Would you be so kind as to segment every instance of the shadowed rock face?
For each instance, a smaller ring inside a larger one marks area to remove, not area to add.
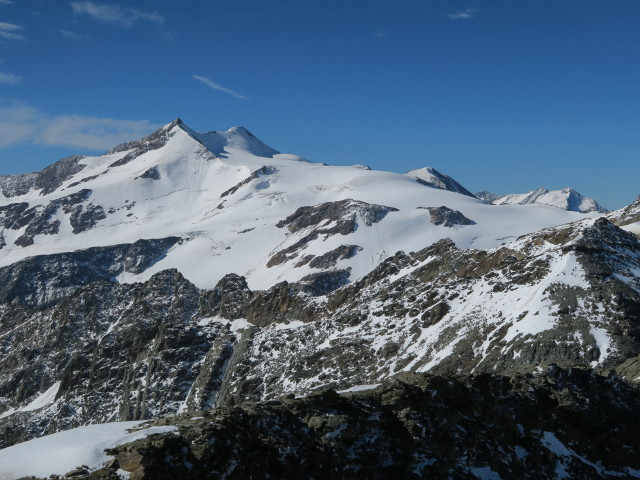
[[[103,208],[87,202],[93,192],[89,189],[84,189],[77,192],[49,202],[47,205],[40,205],[30,208],[27,202],[15,203],[0,207],[0,226],[10,230],[18,230],[26,226],[25,232],[15,241],[16,245],[24,247],[32,245],[37,235],[53,235],[59,233],[60,221],[55,216],[60,212],[69,215],[69,221],[73,229],[73,233],[77,234],[95,227],[98,222],[106,218]]]
[[[39,309],[47,307],[59,301],[83,285],[103,280],[109,281],[123,272],[140,273],[164,256],[167,250],[179,241],[179,237],[169,237],[164,239],[148,240],[141,240],[132,244],[125,244],[106,247],[96,247],[75,252],[31,257],[6,267],[0,268],[0,302],[8,304],[17,304]]]
[[[298,282],[301,286],[303,291],[313,296],[318,296],[325,295],[341,287],[342,287],[349,283],[350,269],[344,270],[337,270],[314,273],[304,277]]]
[[[251,173],[248,177],[237,184],[231,188],[227,190],[220,195],[220,198],[223,198],[232,195],[245,185],[249,183],[253,180],[259,178],[259,177],[273,174],[276,171],[274,167],[268,167],[264,166],[259,169]]]
[[[607,216],[611,222],[619,226],[623,226],[635,223],[640,222],[640,195],[631,205],[630,205],[621,210],[611,213]]]
[[[425,208],[429,211],[431,222],[435,225],[442,225],[451,228],[455,226],[472,225],[476,223],[466,217],[460,212],[456,210],[453,210],[445,206],[439,207],[429,207]]]
[[[59,381],[60,386],[53,403],[35,411],[17,411],[0,419],[0,438],[7,444],[92,422],[157,418],[183,411],[191,413],[211,408],[279,398],[287,393],[308,394],[322,388],[344,389],[356,384],[375,384],[404,372],[428,371],[448,376],[475,373],[516,376],[535,372],[541,366],[590,368],[603,375],[614,370],[632,380],[640,376],[640,286],[631,273],[640,269],[640,240],[603,219],[589,224],[573,224],[520,238],[518,245],[490,250],[462,250],[446,239],[416,253],[396,253],[363,278],[338,289],[349,272],[328,272],[294,283],[281,283],[265,291],[251,291],[244,278],[230,273],[212,290],[200,291],[175,270],[160,272],[144,283],[119,285],[109,280],[123,271],[144,271],[179,239],[151,240],[129,245],[28,259],[0,270],[0,411],[19,410]],[[567,271],[581,282],[567,285],[561,273]]]
[[[74,175],[84,169],[86,165],[79,163],[85,157],[81,156],[73,156],[65,158],[46,168],[38,172],[11,176],[0,176],[0,190],[4,196],[8,198],[23,195],[27,193],[32,189],[40,190],[40,195],[46,195],[56,190],[66,181]]]
[[[325,269],[334,267],[339,260],[353,258],[358,252],[362,250],[362,247],[355,245],[342,245],[322,255],[316,256],[310,255],[306,255],[295,265],[298,267],[309,264],[308,265],[313,268],[320,268]]]
[[[228,478],[332,479],[493,478],[556,479],[560,470],[569,478],[593,479],[630,478],[640,466],[636,453],[640,445],[635,427],[640,420],[640,390],[615,377],[601,377],[587,371],[551,368],[536,375],[518,375],[511,377],[480,375],[452,377],[403,374],[372,390],[342,394],[329,390],[300,399],[289,396],[264,403],[248,404],[156,421],[152,425],[177,425],[178,433],[161,434],[109,450],[114,459],[109,467],[90,474],[89,479],[112,478],[118,468],[129,471],[133,480],[157,479]]]
[[[174,238],[30,259],[0,270],[2,288],[0,370],[4,379],[0,386],[3,410],[21,407],[58,381],[62,383],[55,402],[41,411],[19,412],[0,420],[0,428],[7,443],[89,422],[159,417],[185,408],[193,410],[277,397],[292,391],[302,394],[326,385],[340,389],[356,383],[376,383],[403,370],[415,371],[426,368],[443,374],[478,372],[513,374],[553,363],[586,368],[595,363],[599,371],[615,369],[632,379],[640,376],[640,299],[636,285],[623,280],[630,270],[639,268],[640,249],[638,239],[603,219],[580,231],[576,225],[545,231],[522,240],[522,250],[503,248],[492,251],[459,250],[447,239],[419,252],[392,256],[364,278],[336,290],[348,278],[348,272],[324,272],[295,283],[281,283],[266,291],[251,292],[243,276],[228,275],[211,291],[200,291],[174,271],[160,273],[144,284],[118,285],[107,281],[122,271],[142,272],[176,242]],[[584,271],[585,283],[579,287],[546,280],[559,258],[574,258]],[[537,313],[507,302],[508,309],[488,309],[545,281],[545,310]],[[530,316],[552,315],[554,320],[547,329],[513,336],[509,330]],[[596,327],[610,336],[610,350],[605,352],[592,331]],[[539,245],[557,244],[554,255],[538,253]]]
[[[137,178],[141,178],[153,180],[159,180],[161,177],[160,173],[157,166],[156,167],[152,167],[148,169],[144,172]]]
[[[418,183],[429,187],[452,191],[475,198],[474,194],[473,194],[451,177],[442,173],[431,167],[426,167],[424,168],[410,171],[406,173],[414,177]]]
[[[170,124],[157,130],[150,135],[139,140],[125,143],[118,146],[110,150],[107,154],[112,154],[129,151],[125,156],[110,165],[109,168],[116,167],[127,164],[144,153],[162,148],[172,137],[175,133],[174,128],[183,124],[181,120],[178,118]]]
[[[364,202],[348,199],[343,201],[329,202],[313,206],[300,207],[291,215],[276,224],[278,228],[287,227],[290,233],[305,232],[305,234],[291,245],[279,251],[271,257],[267,263],[268,268],[297,258],[301,251],[307,248],[308,244],[322,236],[326,238],[335,234],[348,235],[356,231],[359,222],[368,227],[383,220],[389,212],[399,211],[396,208],[370,204]],[[345,253],[338,253],[339,257]]]
[[[290,232],[294,233],[304,228],[322,226],[336,223],[326,232],[331,233],[339,233],[346,235],[355,231],[357,218],[361,219],[367,227],[380,221],[390,212],[397,211],[395,208],[371,204],[350,199],[341,201],[329,202],[313,206],[300,207],[291,215],[275,225],[280,228],[287,227]]]

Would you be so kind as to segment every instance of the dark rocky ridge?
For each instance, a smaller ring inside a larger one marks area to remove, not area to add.
[[[140,240],[132,244],[123,244],[106,247],[95,247],[74,252],[37,256],[31,257],[0,269],[0,302],[40,309],[45,308],[61,300],[81,286],[103,280],[110,281],[122,272],[141,273],[164,256],[168,250],[181,239],[177,237],[168,237],[163,239]]]
[[[335,391],[326,390],[299,400],[290,396],[263,403],[246,403],[242,405],[156,421],[152,425],[177,425],[179,434],[160,434],[109,450],[114,459],[109,466],[85,477],[93,480],[114,478],[118,468],[131,472],[130,480],[214,478],[239,479],[335,479],[415,479],[422,478],[455,479],[493,478],[546,479],[566,478],[595,479],[630,478],[640,476],[640,441],[635,428],[640,421],[640,389],[613,376],[601,377],[588,370],[552,368],[534,375],[496,376],[486,374],[454,377],[405,374],[389,380],[374,390],[338,395]]]
[[[171,123],[157,130],[150,135],[141,139],[119,145],[105,153],[108,155],[129,151],[126,155],[111,164],[109,168],[117,167],[128,163],[140,156],[150,151],[157,150],[163,147],[175,133],[173,130],[176,127],[183,125],[181,119],[177,118]]]
[[[365,225],[370,226],[383,220],[389,212],[399,211],[395,208],[348,199],[343,201],[329,202],[313,206],[306,206],[298,208],[294,213],[275,225],[279,228],[287,227],[290,233],[305,231],[304,235],[291,245],[275,253],[266,264],[269,268],[297,258],[301,251],[307,248],[308,244],[320,237],[326,238],[335,234],[348,235],[356,231],[359,221]],[[332,256],[331,251],[325,255]]]
[[[362,251],[362,247],[355,245],[342,245],[322,255],[317,256],[309,255],[305,255],[300,261],[296,263],[297,267],[308,264],[311,268],[321,268],[325,269],[334,267],[339,260],[352,258],[360,251]]]
[[[262,176],[271,175],[277,170],[273,167],[264,166],[254,171],[246,178],[234,186],[224,192],[220,196],[220,198],[223,198],[233,194],[238,191],[241,187]]]
[[[136,178],[141,178],[154,180],[158,180],[162,177],[159,171],[157,165],[156,167],[152,167],[148,169],[144,172],[138,177]]]
[[[1,270],[6,287],[0,307],[0,410],[24,406],[56,382],[61,384],[54,403],[40,410],[14,413],[0,420],[0,436],[7,444],[90,422],[158,418],[184,409],[188,412],[280,397],[288,392],[307,393],[322,387],[343,388],[356,384],[373,384],[402,372],[425,369],[446,375],[479,372],[509,375],[531,372],[544,365],[588,368],[597,361],[600,374],[612,371],[631,379],[640,377],[640,285],[623,279],[640,266],[640,240],[603,219],[587,227],[576,224],[548,230],[521,239],[519,249],[459,250],[447,239],[416,253],[393,255],[365,277],[317,299],[307,283],[281,283],[266,291],[251,291],[242,276],[228,275],[212,290],[200,291],[175,271],[160,272],[143,284],[118,285],[109,281],[110,276],[125,269],[143,269],[178,239],[120,247],[116,250],[38,258]],[[550,282],[545,291],[554,323],[548,330],[508,337],[509,328],[529,312],[509,309],[485,313],[481,306],[498,304],[512,292],[539,284],[550,274],[556,258],[575,257],[587,275],[584,288]],[[603,351],[591,329],[598,327],[611,338],[610,351]],[[322,294],[340,285],[318,279]],[[483,302],[461,310],[477,291]],[[550,253],[541,254],[539,249],[548,244],[557,245]],[[29,279],[42,278],[34,289]]]
[[[84,156],[72,156],[63,159],[48,167],[38,172],[11,176],[0,176],[0,190],[4,196],[8,198],[16,196],[24,195],[33,189],[40,190],[40,195],[46,195],[56,190],[66,181],[74,175],[84,169],[86,166],[80,163]]]
[[[628,206],[620,210],[610,213],[607,217],[615,224],[619,226],[623,226],[628,225],[634,223],[640,222],[640,195],[634,202]]]
[[[73,233],[77,234],[92,228],[101,220],[106,219],[106,214],[101,206],[90,203],[86,204],[92,193],[90,189],[84,189],[74,193],[51,201],[47,204],[30,207],[27,202],[15,203],[0,207],[0,227],[11,230],[18,230],[26,226],[25,232],[14,243],[19,246],[25,247],[33,244],[36,235],[54,235],[59,232],[60,220],[56,217],[59,212],[66,214],[73,229]]]
[[[475,198],[474,194],[472,193],[451,177],[438,171],[431,167],[426,167],[427,170],[432,176],[430,180],[426,180],[415,175],[416,181],[421,184],[429,187],[452,191]],[[411,175],[411,172],[407,173]]]
[[[460,212],[456,210],[453,210],[445,206],[438,207],[426,207],[430,215],[431,221],[434,225],[442,225],[449,228],[457,226],[472,225],[476,223],[466,217]]]

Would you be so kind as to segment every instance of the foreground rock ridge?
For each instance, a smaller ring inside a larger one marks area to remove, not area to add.
[[[634,478],[640,476],[633,425],[637,426],[640,355],[640,202],[611,213],[579,213],[541,205],[487,205],[451,178],[429,167],[401,175],[355,167],[328,167],[271,149],[242,127],[201,135],[177,119],[148,137],[116,147],[101,157],[70,157],[38,173],[0,179],[0,448],[88,424],[138,420],[177,425],[180,433],[167,433],[114,448],[110,469],[92,466],[79,476],[118,478],[118,469],[131,472],[131,478],[338,478]],[[334,392],[380,385],[372,390],[339,395]]]
[[[154,421],[147,426],[177,427],[177,431],[152,436],[107,450],[113,458],[107,466],[93,471],[81,467],[71,474],[90,479],[118,479],[118,470],[130,472],[129,479],[188,479],[192,478],[257,479],[329,479],[510,478],[537,479],[573,478],[588,479],[638,477],[640,464],[636,452],[640,446],[635,426],[640,419],[640,399],[638,387],[627,383],[613,375],[603,377],[586,370],[551,367],[533,374],[506,376],[483,374],[447,377],[428,374],[402,374],[372,389],[338,394],[333,390],[324,390],[301,399],[290,395],[266,402],[248,403]]]

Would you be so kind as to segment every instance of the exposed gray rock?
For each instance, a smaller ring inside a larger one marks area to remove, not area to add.
[[[69,220],[73,228],[73,233],[79,233],[94,227],[98,222],[107,217],[102,207],[91,204],[85,206],[81,205],[91,196],[92,190],[84,189],[77,192],[49,202],[47,205],[40,205],[30,208],[26,202],[8,205],[0,208],[0,225],[8,229],[17,230],[26,226],[25,232],[14,243],[19,246],[25,247],[33,244],[35,235],[54,235],[59,232],[60,220],[55,218],[59,211],[69,215]]]
[[[298,283],[302,288],[303,291],[315,296],[325,295],[349,283],[350,269],[341,269],[343,270],[322,271],[324,272],[313,273],[306,276],[299,280]]]
[[[233,194],[238,191],[241,187],[262,176],[270,175],[276,172],[276,168],[264,166],[251,173],[248,177],[237,184],[231,188],[227,190],[220,195],[220,198],[223,198]]]
[[[313,206],[300,207],[291,215],[275,225],[280,228],[287,227],[290,232],[294,233],[304,228],[333,225],[324,232],[347,234],[352,233],[357,227],[357,218],[361,219],[367,227],[381,221],[389,212],[399,211],[396,208],[372,204],[350,199],[340,201],[329,202]]]
[[[3,195],[8,198],[16,196],[24,195],[33,189],[41,190],[40,194],[45,195],[57,190],[61,185],[74,175],[83,170],[87,166],[79,162],[85,157],[81,156],[72,156],[63,159],[48,167],[38,172],[24,174],[12,176],[0,176],[0,189]]]
[[[84,156],[71,156],[63,159],[39,172],[35,181],[35,188],[41,190],[40,194],[45,195],[57,190],[61,185],[74,175],[83,170],[87,166],[80,163]]]
[[[17,412],[0,419],[0,436],[7,444],[89,422],[149,418],[253,401],[273,400],[290,393],[301,395],[322,388],[344,389],[357,384],[375,384],[404,371],[427,371],[449,375],[486,372],[503,375],[528,374],[553,363],[566,368],[595,366],[598,373],[614,371],[631,379],[640,378],[640,281],[631,273],[640,269],[640,240],[603,219],[550,229],[519,239],[518,245],[490,250],[462,250],[446,239],[416,253],[396,253],[363,278],[335,289],[348,281],[348,270],[313,276],[296,283],[281,283],[266,291],[251,291],[243,277],[228,274],[212,291],[200,291],[175,271],[162,272],[143,284],[118,285],[108,280],[125,269],[144,269],[177,240],[147,248],[122,247],[119,251],[76,252],[75,257],[54,256],[33,259],[0,270],[0,399],[0,412],[24,407],[57,382],[61,382],[55,401],[39,410]],[[580,270],[570,278],[585,278],[578,284],[565,284],[555,275],[564,264]],[[547,327],[513,332],[525,318],[534,328],[540,317]]]
[[[475,198],[473,194],[454,179],[451,177],[442,173],[431,167],[427,167],[410,171],[406,174],[413,176],[416,180],[420,184],[434,188],[451,191]]]
[[[138,140],[122,144],[112,149],[105,154],[109,155],[129,151],[126,155],[111,164],[109,168],[117,167],[128,163],[138,157],[150,151],[157,150],[161,148],[172,138],[175,133],[174,127],[184,125],[178,117],[170,124],[160,128],[148,136]]]
[[[37,308],[43,308],[67,296],[79,287],[96,281],[109,280],[123,272],[140,273],[165,256],[168,249],[181,240],[177,237],[168,237],[163,239],[140,240],[132,244],[124,244],[106,247],[95,247],[74,252],[48,255],[34,256],[0,269],[0,302],[12,303]]]
[[[4,175],[0,176],[0,190],[5,197],[9,198],[24,195],[32,189],[39,173],[35,172],[34,173],[30,173],[15,175]]]
[[[71,183],[68,188],[71,188],[81,184],[84,183],[88,182],[95,179],[99,177],[99,175],[93,175],[81,179],[78,181]]]
[[[607,215],[611,222],[619,226],[623,226],[635,223],[640,222],[640,195],[634,202],[628,206],[620,210],[614,211]]]
[[[362,247],[355,245],[342,245],[320,256],[306,255],[295,265],[298,267],[308,264],[313,268],[317,268],[326,269],[334,267],[339,260],[352,258],[356,255],[358,251],[362,251]]]
[[[478,192],[474,193],[474,196],[480,200],[488,204],[492,203],[499,198],[499,196],[489,191],[480,191],[482,192]]]
[[[70,222],[73,228],[73,233],[76,234],[86,231],[96,226],[100,220],[106,219],[106,214],[101,206],[97,205],[89,204],[88,205],[75,207],[70,217]]]
[[[425,208],[429,211],[431,222],[435,225],[442,225],[451,228],[456,226],[473,225],[477,223],[465,217],[460,211],[453,210],[445,206],[441,206],[439,207],[429,207]]]
[[[160,173],[157,166],[155,166],[148,169],[144,172],[138,177],[136,178],[141,178],[155,180],[159,180],[161,177]]]
[[[108,450],[117,463],[91,474],[88,478],[97,480],[119,468],[129,471],[131,480],[212,478],[251,479],[348,478],[352,479],[483,478],[558,479],[560,471],[567,478],[593,479],[634,478],[640,466],[636,452],[640,447],[636,427],[640,419],[640,390],[614,376],[603,377],[579,369],[565,370],[553,367],[536,375],[518,375],[511,377],[480,375],[449,377],[429,375],[401,375],[372,390],[340,395],[330,389],[300,399],[285,397],[267,402],[210,410],[195,417],[189,415],[159,420],[151,425],[177,425],[178,433],[161,434]]]
[[[51,203],[45,207],[38,206],[24,213],[28,219],[33,215],[33,218],[29,223],[23,235],[16,239],[15,244],[22,247],[25,247],[33,244],[35,235],[53,235],[58,233],[60,224],[59,220],[53,218],[58,209],[56,204]]]
[[[396,208],[370,204],[364,202],[349,199],[341,201],[324,203],[314,206],[307,206],[299,208],[291,215],[276,224],[278,228],[287,227],[292,234],[302,231],[308,232],[301,238],[291,245],[279,251],[271,257],[267,263],[268,268],[278,265],[297,257],[301,250],[307,249],[308,244],[322,236],[327,237],[335,234],[348,235],[356,231],[359,221],[366,226],[370,226],[383,220],[389,212],[399,211]]]

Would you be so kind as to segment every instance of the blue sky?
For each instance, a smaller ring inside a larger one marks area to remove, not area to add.
[[[542,186],[552,189],[570,186],[614,209],[632,202],[640,192],[640,4],[637,0],[588,0],[350,1],[167,1],[161,0],[112,3],[46,0],[0,0],[0,175],[37,170],[69,154],[97,154],[121,142],[146,134],[179,116],[196,131],[221,130],[241,124],[276,149],[328,164],[366,164],[374,168],[401,172],[429,165],[455,178],[472,191],[488,189],[500,194],[524,192]]]

